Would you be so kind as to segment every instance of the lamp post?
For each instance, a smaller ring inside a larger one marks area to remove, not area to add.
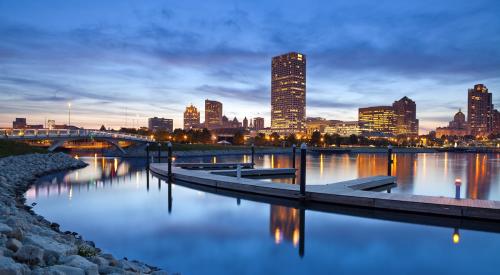
[[[71,102],[68,102],[68,128],[71,124]]]

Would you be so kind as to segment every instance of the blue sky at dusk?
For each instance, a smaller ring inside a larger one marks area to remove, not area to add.
[[[174,127],[181,127],[184,108],[192,102],[202,111],[205,98],[223,101],[225,114],[231,118],[264,116],[268,126],[270,110],[270,65],[272,56],[291,51],[303,52],[307,57],[307,116],[323,116],[329,119],[357,120],[357,107],[387,105],[404,96],[408,96],[417,102],[417,114],[423,132],[447,123],[458,108],[467,109],[467,89],[478,83],[485,83],[493,94],[495,105],[500,106],[500,1],[351,1],[123,1],[50,1],[0,0],[0,126],[9,126],[15,117],[27,117],[29,123],[43,123],[44,119],[55,119],[59,125],[67,121],[67,102],[72,102],[72,122],[78,126],[97,127],[104,124],[111,127],[125,126],[127,113],[127,126],[147,125],[147,117],[156,116],[174,118]]]

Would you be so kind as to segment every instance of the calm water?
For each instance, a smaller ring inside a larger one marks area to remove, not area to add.
[[[118,256],[141,260],[154,265],[185,274],[285,274],[379,273],[420,274],[425,272],[494,274],[498,274],[500,234],[460,228],[450,223],[442,227],[410,223],[406,217],[400,222],[372,218],[350,211],[348,216],[336,208],[330,213],[299,209],[208,193],[173,184],[160,183],[148,174],[140,160],[85,158],[89,166],[80,170],[44,177],[27,192],[28,203],[36,202],[35,211],[60,224],[63,230],[77,231],[87,239],[94,240],[99,247]],[[460,177],[464,185],[462,196],[500,200],[500,154],[403,154],[396,157],[392,173],[397,176],[398,186],[392,192],[453,196],[455,178]],[[386,173],[385,155],[308,155],[307,184],[322,184],[336,181]],[[257,167],[291,167],[288,155],[266,155],[257,159]],[[240,157],[178,159],[179,161],[248,161],[248,156]],[[453,235],[459,232],[459,243],[453,243]]]

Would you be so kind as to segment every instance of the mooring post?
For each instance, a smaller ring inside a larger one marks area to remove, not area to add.
[[[302,143],[301,148],[301,154],[300,173],[300,192],[301,196],[305,197],[306,189],[306,157],[307,145],[304,143]]]
[[[147,168],[148,170],[150,165],[149,152],[149,145],[150,147],[149,141],[146,145],[146,154],[147,164]]]
[[[387,165],[387,175],[390,176],[392,175],[392,166],[393,162],[392,155],[392,145],[389,145],[388,147],[387,160],[388,158]]]
[[[461,179],[458,179],[458,177],[455,181],[456,192],[455,193],[455,199],[460,199],[460,195],[461,183]]]
[[[158,163],[161,163],[161,144],[159,141],[157,145],[158,147]]]
[[[255,147],[253,143],[252,142],[251,149],[251,161],[252,169],[254,168],[255,162],[254,163],[255,155]]]
[[[296,166],[296,146],[294,143],[292,146],[292,168],[294,168],[295,170]]]
[[[241,170],[242,168],[240,164],[238,164],[237,167],[237,178],[240,179],[241,179]]]
[[[170,141],[167,143],[168,151],[168,181],[171,182],[172,178],[172,144]]]
[[[299,219],[300,217],[299,226],[299,255],[302,259],[304,257],[305,249],[305,208],[303,207],[301,207],[299,211]]]

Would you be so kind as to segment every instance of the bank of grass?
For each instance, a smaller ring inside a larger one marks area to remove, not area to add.
[[[187,144],[173,143],[172,145],[174,151],[215,151],[222,150],[226,151],[235,150],[251,150],[251,146],[228,145],[210,144]],[[264,149],[276,148],[278,147],[262,146],[256,146],[256,151]],[[157,150],[157,144],[151,144],[150,150]],[[167,150],[166,144],[162,143],[161,150]]]
[[[32,153],[46,153],[47,151],[46,149],[34,147],[24,143],[6,140],[0,140],[0,157],[3,157],[16,155],[20,155]]]

